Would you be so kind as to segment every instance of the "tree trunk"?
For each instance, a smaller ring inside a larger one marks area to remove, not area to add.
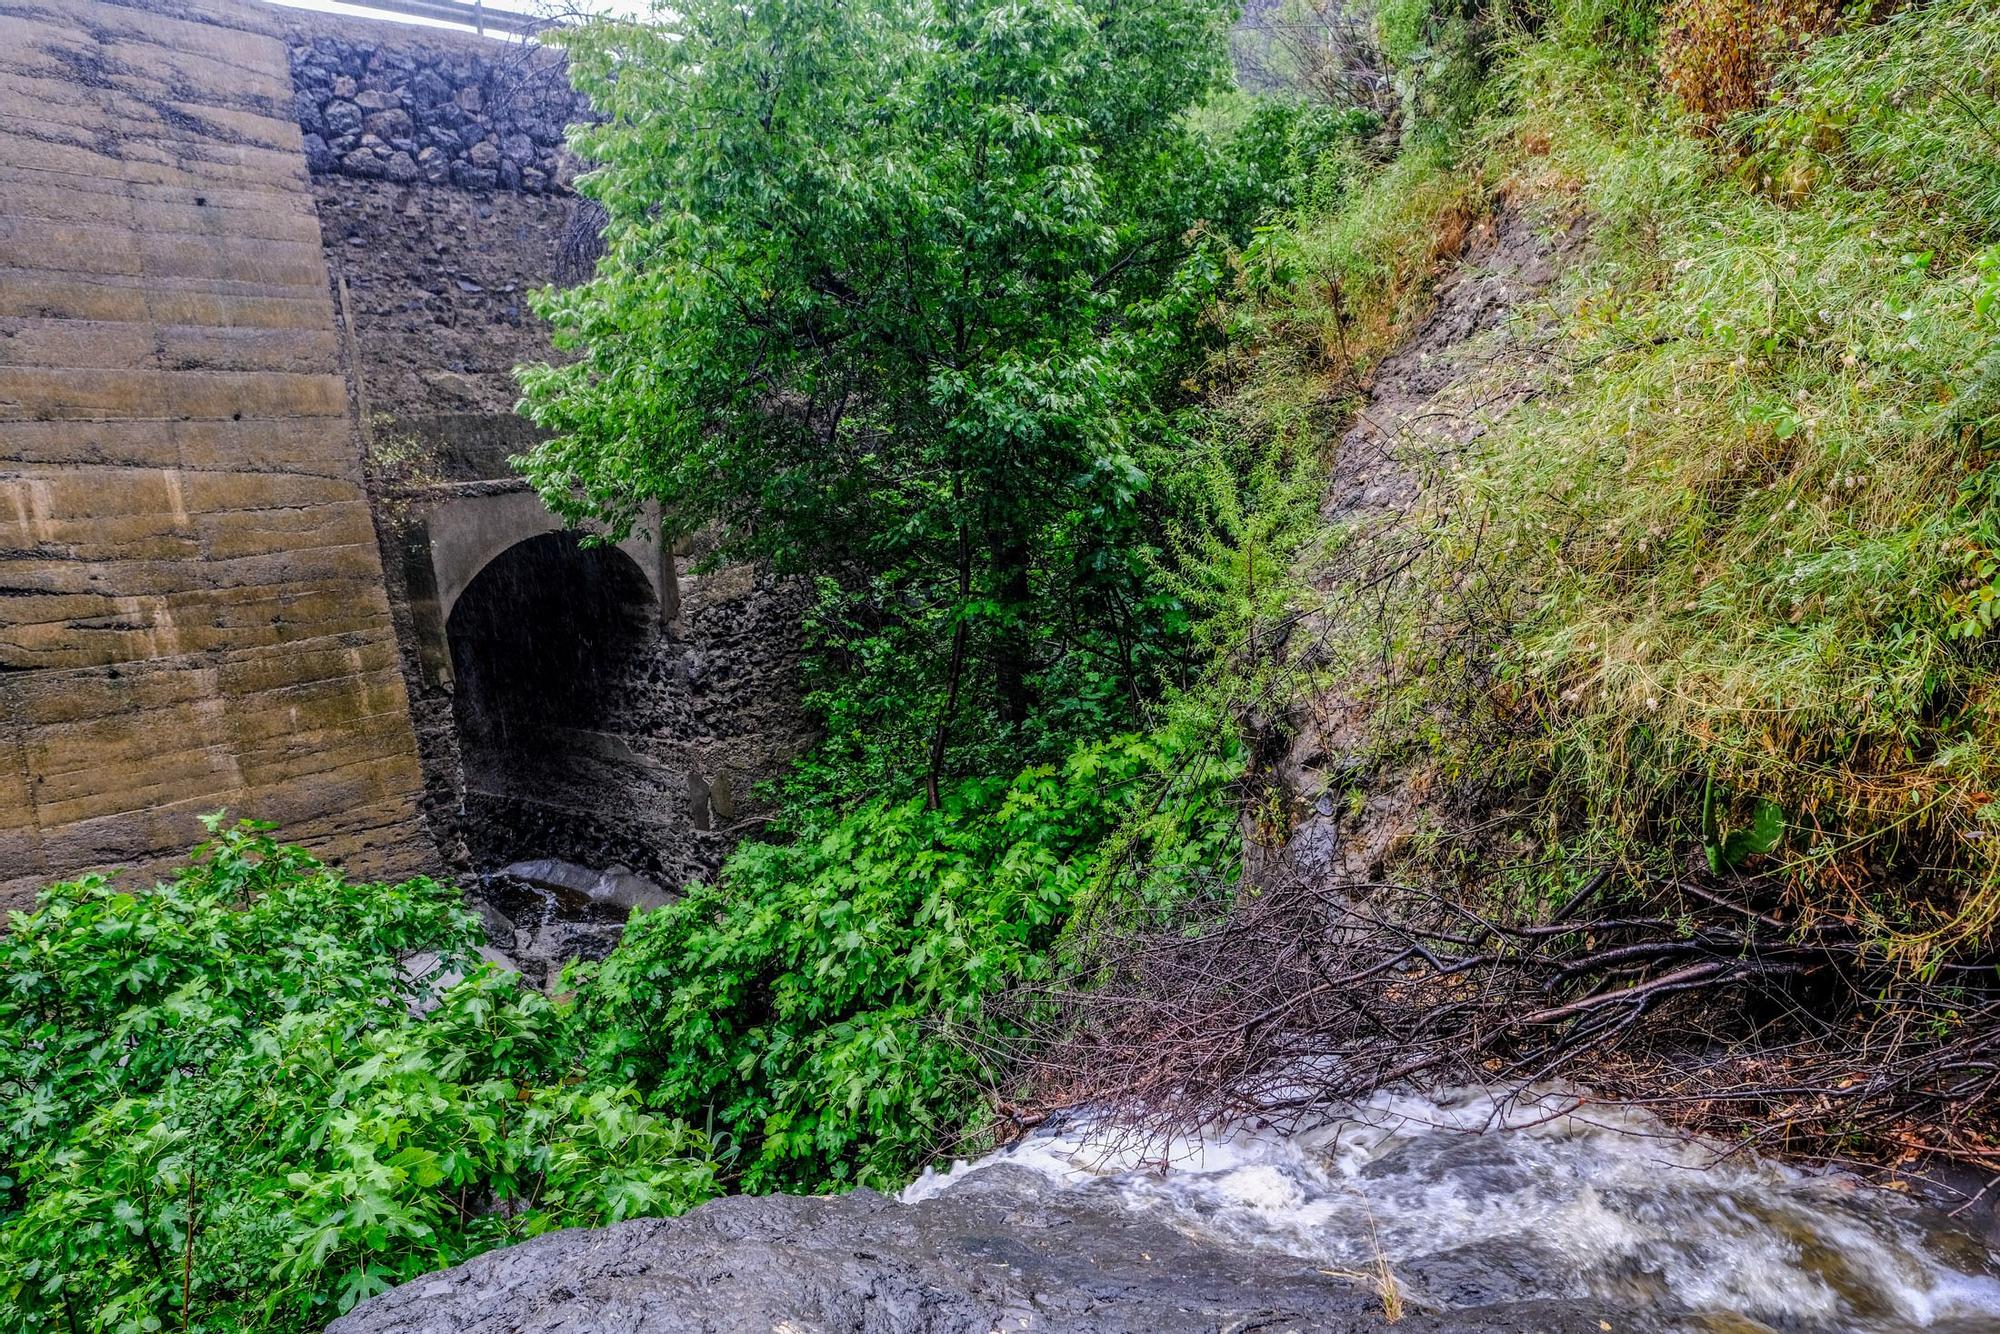
[[[944,762],[949,729],[956,707],[962,676],[968,631],[965,609],[971,590],[971,547],[964,527],[961,523],[957,544],[958,568],[958,617],[953,633],[949,659],[946,697],[935,728],[929,753],[925,780],[926,810],[937,810],[940,799],[940,778]],[[955,490],[962,494],[962,483],[955,483]]]
[[[1002,611],[994,648],[995,681],[1001,715],[1006,723],[1018,725],[1026,722],[1034,703],[1027,679],[1030,667],[1028,647],[1028,619],[1030,611],[1030,560],[1027,542],[1014,532],[996,531],[989,538],[994,600]]]

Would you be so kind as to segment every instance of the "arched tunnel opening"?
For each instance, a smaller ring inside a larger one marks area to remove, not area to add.
[[[606,770],[620,749],[611,739],[633,683],[644,676],[657,638],[657,605],[652,587],[631,556],[612,546],[585,546],[575,532],[550,532],[516,543],[489,562],[460,594],[445,623],[455,685],[452,706],[466,793],[469,841],[475,856],[512,858],[572,812],[579,817],[606,807]]]

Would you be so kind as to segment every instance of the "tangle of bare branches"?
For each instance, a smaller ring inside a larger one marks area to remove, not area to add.
[[[1025,1103],[1036,1117],[1077,1105],[1161,1135],[1249,1117],[1280,1124],[1388,1087],[1481,1084],[1512,1094],[1563,1077],[1606,1096],[1655,1106],[1673,1122],[1752,1148],[1834,1160],[1866,1153],[1877,1163],[1934,1155],[2000,1174],[2000,995],[1993,956],[1948,959],[1922,978],[1892,964],[1839,920],[1796,918],[1754,895],[1761,881],[1606,871],[1562,905],[1465,906],[1468,896],[1387,883],[1311,886],[1293,877],[1245,891],[1200,919],[1103,939],[1090,972],[1015,999],[1034,1037],[1017,1056],[1036,1094]]]

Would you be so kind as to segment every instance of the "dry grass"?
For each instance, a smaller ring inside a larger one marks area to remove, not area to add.
[[[1762,105],[1777,70],[1811,38],[1829,30],[1841,14],[1840,0],[1673,0],[1663,17],[1658,64],[1665,84],[1699,120],[1704,129],[1712,131],[1730,117]]]
[[[1386,1252],[1381,1244],[1371,1205],[1366,1194],[1355,1188],[1354,1193],[1361,1206],[1369,1228],[1369,1244],[1373,1262],[1368,1270],[1322,1269],[1321,1273],[1366,1285],[1375,1290],[1380,1303],[1384,1322],[1391,1325],[1399,1323],[1406,1313],[1402,1291]]]
[[[1992,1058],[2000,1027],[1991,951],[1963,951],[1927,978],[1900,967],[1854,927],[1786,907],[1780,878],[1712,876],[1689,867],[1652,871],[1590,864],[1562,858],[1523,878],[1519,865],[1462,893],[1390,883],[1324,885],[1271,869],[1253,891],[1162,923],[1099,933],[1096,967],[1014,996],[1028,1038],[1013,1055],[1037,1115],[1084,1104],[1150,1138],[1251,1117],[1281,1129],[1386,1088],[1480,1085],[1507,1097],[1550,1080],[1580,1080],[1601,1096],[1637,1101],[1738,1151],[1770,1152],[1893,1169],[1919,1152],[1953,1159],[1985,1178],[2000,1172],[1999,1071]],[[1374,1274],[1386,1298],[1393,1275]]]
[[[1240,257],[1240,297],[1227,314],[1234,340],[1213,365],[1210,385],[1223,410],[1253,434],[1282,430],[1302,412],[1355,393],[1376,361],[1401,342],[1428,309],[1431,287],[1448,262],[1457,256],[1487,204],[1483,178],[1440,147],[1413,150],[1366,175],[1335,209],[1264,233]]]

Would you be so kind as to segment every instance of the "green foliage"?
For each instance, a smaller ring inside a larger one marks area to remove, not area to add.
[[[1376,24],[1383,51],[1393,68],[1402,108],[1403,136],[1407,145],[1447,142],[1456,137],[1480,110],[1485,100],[1483,84],[1491,53],[1496,20],[1508,13],[1504,0],[1383,0],[1376,11]]]
[[[684,1209],[715,1192],[715,1168],[704,1136],[641,1108],[631,1089],[577,1083],[582,1053],[562,1011],[509,976],[481,966],[445,985],[476,961],[477,923],[453,889],[422,879],[395,886],[351,884],[298,848],[278,846],[259,826],[213,824],[216,833],[168,883],[134,894],[96,876],[48,889],[0,945],[0,1327],[29,1331],[307,1331],[387,1285],[553,1227]]]
[[[1759,797],[1753,802],[1750,826],[1739,829],[1723,829],[1717,810],[1715,785],[1711,779],[1705,786],[1702,813],[1702,841],[1707,862],[1713,874],[1721,875],[1740,866],[1751,856],[1772,853],[1781,842],[1785,828],[1784,809],[1773,801]]]
[[[1180,415],[1181,451],[1154,488],[1168,520],[1163,547],[1140,551],[1163,618],[1178,616],[1204,672],[1138,705],[1123,694],[1132,674],[1079,653],[1051,656],[1041,710],[1011,738],[971,733],[953,752],[952,770],[995,775],[947,787],[936,811],[899,797],[921,755],[897,711],[921,711],[926,684],[912,677],[889,615],[862,622],[845,590],[830,587],[813,628],[840,652],[821,655],[811,701],[827,720],[827,736],[785,782],[777,828],[789,841],[740,848],[717,884],[637,923],[612,958],[575,978],[590,1028],[611,1036],[598,1048],[601,1076],[640,1083],[660,1104],[712,1123],[744,1152],[742,1187],[753,1190],[893,1186],[929,1156],[977,1139],[989,1094],[1008,1089],[1025,983],[1090,974],[1101,927],[1162,920],[1194,896],[1230,894],[1240,864],[1236,785],[1243,767],[1232,723],[1280,663],[1256,661],[1255,644],[1302,605],[1291,561],[1314,530],[1323,481],[1315,452],[1292,433],[1241,433],[1230,414],[1188,411]],[[1152,721],[1146,734],[1113,733],[1139,707]]]
[[[1289,96],[1240,94],[1248,109],[1221,146],[1236,175],[1235,189],[1243,201],[1224,210],[1224,216],[1256,218],[1263,211],[1331,207],[1364,164],[1367,145],[1382,127],[1376,114],[1360,107],[1338,107]]]
[[[1614,59],[1628,58],[1646,53],[1657,38],[1662,21],[1662,0],[1553,0],[1517,6],[1530,23],[1546,10],[1545,30],[1557,39],[1574,46],[1593,46]]]
[[[2000,233],[2000,100],[1990,78],[1968,77],[1968,71],[1990,71],[2000,56],[2000,17],[1982,0],[1945,0],[1936,4],[1901,6],[1878,23],[1860,24],[1817,43],[1778,78],[1775,106],[1748,125],[1765,171],[1789,190],[1807,190],[1826,177],[1862,191],[1897,194],[1960,245]]]
[[[1382,0],[1375,8],[1376,30],[1385,55],[1398,67],[1407,67],[1422,60],[1427,52],[1434,21],[1434,8],[1431,0]]]
[[[600,22],[565,34],[574,79],[608,120],[577,132],[576,148],[596,165],[580,185],[607,208],[606,254],[591,282],[537,298],[573,363],[523,371],[524,410],[555,434],[523,466],[556,512],[625,528],[656,498],[682,528],[713,526],[726,553],[767,557],[780,569],[834,572],[863,600],[895,606],[913,671],[938,685],[923,716],[945,720],[966,657],[993,665],[992,703],[1012,725],[1025,721],[1050,617],[1088,625],[1099,640],[1128,638],[1140,603],[1131,548],[1142,541],[1158,392],[1172,393],[1179,334],[1169,288],[1202,223],[1239,228],[1270,191],[1255,163],[1236,170],[1189,116],[1221,84],[1225,11],[1219,0],[908,3],[889,0],[695,0],[658,25]]]
[[[1911,955],[1989,928],[2000,908],[1990,828],[2000,781],[1990,632],[2000,555],[1994,247],[2000,240],[1991,127],[2000,121],[1994,86],[1962,75],[2000,47],[2000,15],[1988,5],[1952,0],[1820,37],[1777,64],[1766,109],[1728,124],[1725,146],[1693,132],[1611,6],[1559,5],[1501,46],[1489,105],[1458,159],[1554,230],[1587,218],[1591,242],[1534,314],[1558,337],[1547,381],[1455,463],[1449,516],[1402,625],[1436,624],[1438,606],[1488,627],[1496,652],[1475,666],[1496,704],[1491,729],[1412,731],[1454,773],[1536,781],[1550,801],[1620,834],[1692,842],[1706,781],[1783,804],[1789,836],[1771,846],[1803,895],[1870,924]],[[1267,246],[1279,262],[1258,317],[1296,349],[1325,347],[1328,304],[1314,289],[1331,268],[1350,291],[1384,249],[1370,239],[1335,267],[1322,237],[1399,235],[1356,223],[1364,206],[1393,221],[1418,210],[1420,174],[1406,151],[1393,193],[1369,202],[1382,177],[1347,196],[1333,215],[1302,217]],[[1412,671],[1407,694],[1442,714],[1463,708],[1463,682]],[[1425,660],[1420,630],[1400,643],[1405,663]],[[1765,840],[1752,813],[1737,853]]]
[[[934,651],[964,614],[950,600],[925,602],[913,581],[879,578],[858,584],[822,577],[807,620],[806,706],[820,721],[821,740],[777,786],[783,797],[777,829],[792,832],[819,813],[844,811],[867,797],[908,792],[919,788],[948,682],[948,661]],[[1029,763],[1058,763],[1078,739],[1100,737],[1131,725],[1140,704],[1177,676],[1188,649],[1189,617],[1173,589],[1158,579],[1159,548],[1132,534],[1122,546],[1101,552],[1104,577],[1125,587],[1113,615],[1095,619],[1065,600],[1023,629],[1036,666],[1027,679],[1039,706],[1017,725],[1004,729],[977,723],[993,712],[990,689],[962,689],[960,711],[975,716],[951,731],[941,768],[945,774],[1007,774]],[[1186,463],[1167,459],[1166,477],[1155,489],[1163,499]]]
[[[636,920],[611,958],[578,974],[583,1022],[605,1036],[595,1053],[602,1076],[643,1085],[655,1105],[701,1112],[741,1147],[745,1190],[897,1186],[930,1154],[977,1126],[983,1093],[1001,1084],[1012,1022],[987,1006],[1005,988],[1048,976],[1051,946],[1079,896],[1110,881],[1149,882],[1234,864],[1235,819],[1227,798],[1240,763],[1212,716],[1205,727],[1186,724],[1079,746],[1059,765],[1034,766],[1009,779],[973,779],[948,790],[935,811],[919,800],[874,799],[789,844],[751,844],[735,853],[717,884]]]
[[[1171,486],[1176,518],[1156,577],[1160,587],[1188,612],[1198,659],[1210,665],[1205,681],[1188,692],[1196,696],[1219,687],[1246,699],[1256,690],[1257,638],[1285,622],[1307,600],[1295,574],[1295,562],[1320,532],[1320,508],[1325,488],[1324,467],[1305,424],[1278,412],[1263,416],[1222,403],[1206,412]]]

